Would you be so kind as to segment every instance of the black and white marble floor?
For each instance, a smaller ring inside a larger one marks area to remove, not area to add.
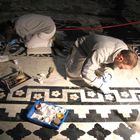
[[[22,83],[18,85],[11,87],[10,93],[1,89],[0,94],[0,139],[4,140],[17,139],[39,139],[46,140],[44,139],[53,140],[64,140],[68,139],[73,140],[86,140],[84,139],[93,140],[110,140],[114,139],[121,140],[136,140],[140,138],[140,133],[132,128],[131,123],[135,122],[139,122],[140,104],[140,89],[138,81],[134,78],[139,78],[137,69],[140,67],[138,66],[132,71],[128,71],[124,73],[124,71],[116,71],[116,73],[122,73],[115,77],[110,85],[111,93],[115,95],[116,101],[114,102],[110,102],[107,97],[95,90],[81,86],[81,87],[70,81],[65,80],[64,75],[64,61],[62,58],[44,57],[38,58],[40,57],[23,56],[21,57],[17,56],[12,59],[17,59],[24,72],[28,75],[28,78]],[[49,102],[64,107],[69,110],[68,116],[65,121],[61,126],[59,130],[55,130],[40,126],[35,124],[28,121],[26,117],[28,111],[33,104],[36,100],[40,100]],[[50,66],[54,68],[54,70],[50,76],[50,77],[45,79],[43,84],[41,84],[35,80],[36,74],[42,73],[46,74]],[[1,66],[6,69],[2,73],[9,73],[9,75],[13,75],[10,68],[15,66],[10,62],[6,62]],[[59,71],[56,66],[57,61],[62,62],[59,65]],[[62,73],[59,72],[60,69]]]
[[[0,86],[0,139],[3,140],[32,140],[39,140],[37,139],[46,140],[140,140],[140,82],[140,75],[139,71],[140,67],[140,63],[138,63],[137,67],[132,70],[115,70],[115,76],[110,84],[111,93],[115,96],[116,101],[112,102],[109,101],[109,97],[104,96],[103,94],[96,90],[91,89],[84,86],[81,81],[76,82],[74,81],[67,81],[65,78],[65,58],[54,56],[55,57],[42,55],[41,57],[37,55],[28,56],[22,55],[9,55],[10,59],[16,59],[21,67],[23,72],[27,75],[27,79],[19,84],[11,85],[10,91],[4,91]],[[60,129],[56,130],[45,127],[32,123],[28,120],[26,116],[28,111],[33,104],[36,100],[40,100],[45,101],[56,104],[66,108],[69,112],[65,122],[61,125]],[[11,61],[0,63],[0,78],[5,78],[14,75],[16,67]],[[47,75],[50,67],[53,67],[54,71],[50,74],[49,78],[43,79],[43,83],[36,82],[36,77],[40,74]]]

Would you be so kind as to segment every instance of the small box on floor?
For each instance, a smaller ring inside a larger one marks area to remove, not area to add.
[[[40,125],[46,126],[50,128],[59,129],[59,128],[65,120],[68,114],[68,110],[67,110],[64,108],[60,106],[56,105],[46,102],[42,102],[38,100],[38,102],[37,100],[33,106],[32,106],[27,115],[27,117],[30,121]]]

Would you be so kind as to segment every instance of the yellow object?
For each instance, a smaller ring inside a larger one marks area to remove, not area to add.
[[[57,113],[57,117],[60,119],[63,119],[64,118],[64,114],[62,113]]]
[[[16,79],[17,80],[21,80],[25,78],[25,74],[24,73],[20,71],[17,76]]]

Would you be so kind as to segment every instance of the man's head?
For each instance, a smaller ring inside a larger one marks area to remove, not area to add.
[[[117,67],[121,69],[130,69],[134,68],[137,64],[138,58],[138,56],[134,51],[130,50],[123,50],[115,57],[114,62],[115,67]]]

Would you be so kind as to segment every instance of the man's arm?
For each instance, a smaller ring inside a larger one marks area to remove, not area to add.
[[[100,68],[100,64],[104,62],[104,57],[102,53],[101,54],[101,50],[97,50],[93,52],[92,55],[87,58],[84,64],[81,72],[81,76],[85,81],[87,83],[91,86],[94,86],[95,83],[94,82],[96,79],[97,78],[96,71],[97,70]]]
[[[113,71],[112,70],[110,67],[106,67],[102,68],[101,65],[102,63],[106,62],[106,61],[108,57],[108,55],[106,54],[104,49],[99,49],[95,51],[94,51],[91,56],[92,57],[87,58],[87,60],[86,60],[84,65],[83,66],[81,73],[83,75],[81,75],[84,81],[92,87],[94,86],[98,88],[100,88],[101,91],[105,94],[109,93],[110,91],[109,86],[108,88],[108,83],[112,78]]]

